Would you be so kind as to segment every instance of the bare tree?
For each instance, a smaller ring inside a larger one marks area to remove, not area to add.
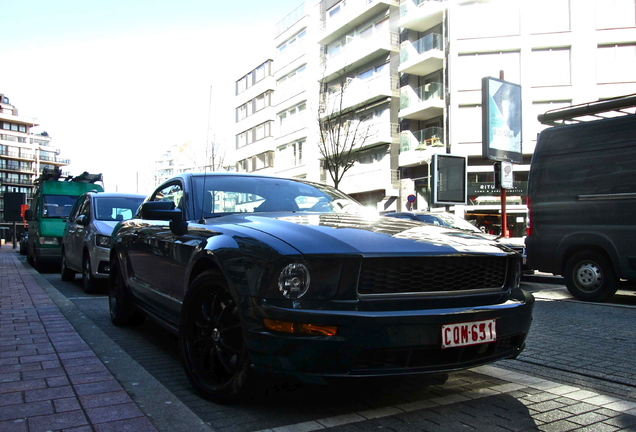
[[[320,138],[318,145],[320,154],[323,159],[324,168],[329,174],[335,188],[339,188],[339,185],[347,171],[352,168],[356,161],[356,152],[363,146],[369,135],[369,125],[364,122],[360,112],[346,106],[346,95],[352,81],[343,73],[336,84],[328,87],[324,83],[321,93],[322,107],[318,115]]]

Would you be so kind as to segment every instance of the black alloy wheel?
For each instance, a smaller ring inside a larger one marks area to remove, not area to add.
[[[75,271],[71,270],[67,265],[67,261],[64,249],[62,249],[62,256],[61,273],[60,271],[62,281],[73,281],[75,277]]]
[[[223,404],[235,400],[245,388],[250,368],[250,362],[244,338],[243,328],[236,302],[227,287],[218,283],[219,277],[215,273],[206,272],[195,279],[191,284],[182,309],[179,336],[180,349],[186,374],[196,391],[206,398]]]
[[[140,312],[136,310],[133,303],[132,296],[124,282],[124,277],[121,271],[121,267],[117,259],[111,259],[111,267],[108,286],[109,306],[110,317],[113,324],[117,326],[132,325],[140,324],[144,320],[144,316]]]
[[[619,281],[609,260],[603,255],[594,251],[582,251],[573,255],[568,261],[565,268],[564,277],[567,289],[578,300],[599,302],[607,299],[614,295],[617,290]]]
[[[88,253],[84,253],[82,263],[82,286],[85,293],[89,294],[94,292],[96,283],[92,275],[92,273],[90,261],[90,257]]]

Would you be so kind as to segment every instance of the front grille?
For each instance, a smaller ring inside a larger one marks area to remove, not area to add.
[[[385,258],[373,258],[363,260],[358,287],[358,294],[363,295],[410,294],[419,294],[443,292],[453,292],[473,290],[500,289],[505,286],[507,262],[506,256],[448,256]]]
[[[366,350],[358,354],[353,362],[356,373],[367,373],[402,370],[406,372],[410,369],[451,369],[461,367],[468,364],[472,364],[498,358],[516,353],[521,347],[525,335],[518,334],[504,337],[492,343],[444,349],[437,347],[423,347],[407,349],[388,349]]]

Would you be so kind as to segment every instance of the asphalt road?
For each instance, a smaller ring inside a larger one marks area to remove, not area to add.
[[[62,282],[57,272],[41,274],[118,346],[164,386],[205,423],[215,430],[234,432],[269,430],[290,425],[302,425],[317,419],[345,418],[355,413],[389,409],[406,404],[423,404],[436,398],[436,386],[456,382],[478,391],[498,383],[468,370],[445,375],[415,377],[349,380],[321,386],[282,381],[264,378],[248,399],[237,405],[218,405],[202,399],[193,392],[180,364],[176,338],[149,320],[137,327],[115,327],[110,323],[106,292],[88,295],[82,291],[79,278],[72,282]],[[523,282],[524,288],[532,291],[537,299],[533,324],[526,349],[518,359],[497,362],[497,367],[575,386],[636,403],[636,380],[632,363],[636,356],[636,339],[632,336],[636,325],[636,292],[620,291],[609,303],[595,304],[579,302],[573,299],[558,279],[532,277]]]

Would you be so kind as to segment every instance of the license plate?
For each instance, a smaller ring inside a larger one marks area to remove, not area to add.
[[[442,349],[447,348],[480,344],[488,343],[496,341],[496,319],[489,320],[442,325]]]

